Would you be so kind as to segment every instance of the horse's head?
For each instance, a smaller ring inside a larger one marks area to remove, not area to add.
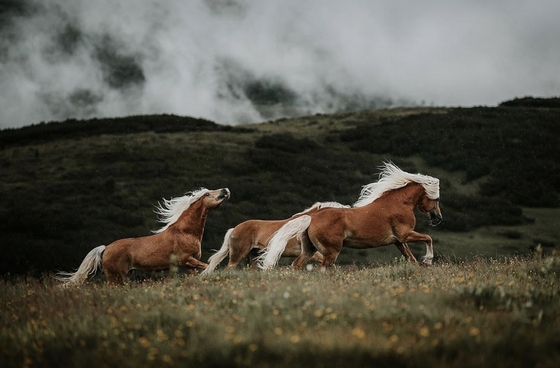
[[[218,207],[226,200],[230,197],[230,192],[228,188],[223,188],[215,190],[211,190],[204,194],[201,198],[204,204],[208,208],[214,208]]]
[[[440,224],[443,219],[439,205],[439,198],[435,199],[431,199],[427,196],[423,196],[423,197],[418,205],[419,209],[426,214],[429,220],[429,224],[432,226],[436,226]]]

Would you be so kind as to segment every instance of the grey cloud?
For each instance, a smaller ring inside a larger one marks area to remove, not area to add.
[[[520,0],[474,1],[348,0],[342,1],[300,0],[169,0],[164,2],[149,0],[3,0],[0,4],[0,129],[51,120],[156,113],[169,113],[207,118],[225,124],[252,122],[289,115],[424,103],[449,106],[494,105],[507,99],[529,95],[560,96],[560,27],[557,20],[560,3],[552,0],[529,2]]]

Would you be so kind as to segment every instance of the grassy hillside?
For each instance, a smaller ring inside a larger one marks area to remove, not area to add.
[[[560,240],[560,231],[553,221],[559,216],[560,165],[554,159],[558,154],[560,109],[520,99],[495,108],[452,109],[448,108],[392,109],[286,119],[239,127],[221,126],[204,120],[165,115],[46,123],[20,129],[0,131],[0,246],[5,256],[0,259],[0,273],[31,273],[76,268],[90,248],[124,237],[144,235],[160,227],[152,210],[162,197],[169,198],[203,186],[212,189],[227,186],[232,192],[232,199],[209,215],[203,245],[203,260],[219,247],[227,229],[249,218],[273,219],[286,218],[318,201],[337,201],[350,204],[356,200],[362,186],[377,179],[377,166],[384,160],[392,160],[405,170],[439,177],[442,182],[442,208],[445,223],[429,230],[424,217],[418,217],[418,227],[434,236],[436,256],[451,259],[480,255],[486,257],[528,253],[540,243],[547,252],[556,249]],[[368,251],[344,251],[339,263],[387,262],[400,255],[392,246]],[[423,244],[413,248],[417,256],[423,253]]]

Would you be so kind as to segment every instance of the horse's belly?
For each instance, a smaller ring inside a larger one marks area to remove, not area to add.
[[[165,270],[169,269],[171,265],[169,261],[165,262],[162,260],[153,260],[153,259],[150,261],[138,260],[133,264],[133,268],[138,270],[145,271],[156,271]]]
[[[169,265],[165,266],[161,265],[162,266],[147,266],[135,265],[130,269],[147,272],[160,271],[165,271],[170,269]]]
[[[369,238],[365,239],[351,238],[346,238],[343,242],[343,246],[345,247],[357,249],[366,249],[384,246],[394,243],[393,238],[391,237],[387,238]]]
[[[148,271],[166,270],[172,266],[181,264],[181,257],[173,252],[169,249],[161,249],[158,251],[148,248],[142,248],[133,253],[133,266],[137,269]]]

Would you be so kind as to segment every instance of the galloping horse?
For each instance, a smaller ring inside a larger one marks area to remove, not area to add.
[[[272,236],[283,226],[289,221],[306,214],[315,212],[320,209],[330,207],[337,208],[350,207],[336,202],[317,202],[307,209],[290,217],[292,218],[281,220],[258,220],[254,219],[245,221],[230,229],[226,232],[223,243],[220,249],[208,259],[208,267],[200,274],[208,274],[213,271],[220,262],[229,254],[228,268],[235,268],[241,260],[247,257],[252,250],[263,251],[267,246]],[[281,255],[284,257],[297,257],[301,252],[300,242],[296,238],[291,237]],[[323,256],[317,252],[313,255],[312,260],[322,262]],[[252,263],[258,259],[256,258],[249,261]]]
[[[201,243],[208,211],[213,208],[219,207],[230,195],[229,189],[225,188],[214,190],[202,189],[188,193],[184,196],[163,201],[156,210],[161,222],[167,224],[152,235],[143,237],[120,239],[106,246],[102,245],[95,248],[89,252],[76,272],[72,273],[60,272],[56,278],[63,282],[65,286],[82,284],[91,273],[102,267],[109,283],[123,283],[128,272],[133,269],[151,271],[168,269],[173,265],[204,269],[208,265],[200,261],[201,255]]]
[[[429,176],[404,172],[389,161],[382,166],[379,180],[363,187],[359,198],[352,208],[342,209],[327,208],[298,218],[287,223],[285,228],[280,229],[270,242],[259,267],[266,269],[275,266],[279,257],[286,245],[285,239],[298,235],[301,239],[302,253],[292,262],[292,268],[301,269],[315,251],[319,251],[323,256],[322,266],[323,270],[333,265],[343,246],[361,249],[372,248],[391,244],[395,244],[401,253],[411,262],[417,262],[407,243],[411,242],[424,241],[427,245],[426,254],[423,259],[424,264],[431,264],[433,257],[432,237],[414,231],[416,220],[413,210],[417,207],[428,216],[430,225],[435,226],[442,222],[442,217],[439,205],[439,180]]]

